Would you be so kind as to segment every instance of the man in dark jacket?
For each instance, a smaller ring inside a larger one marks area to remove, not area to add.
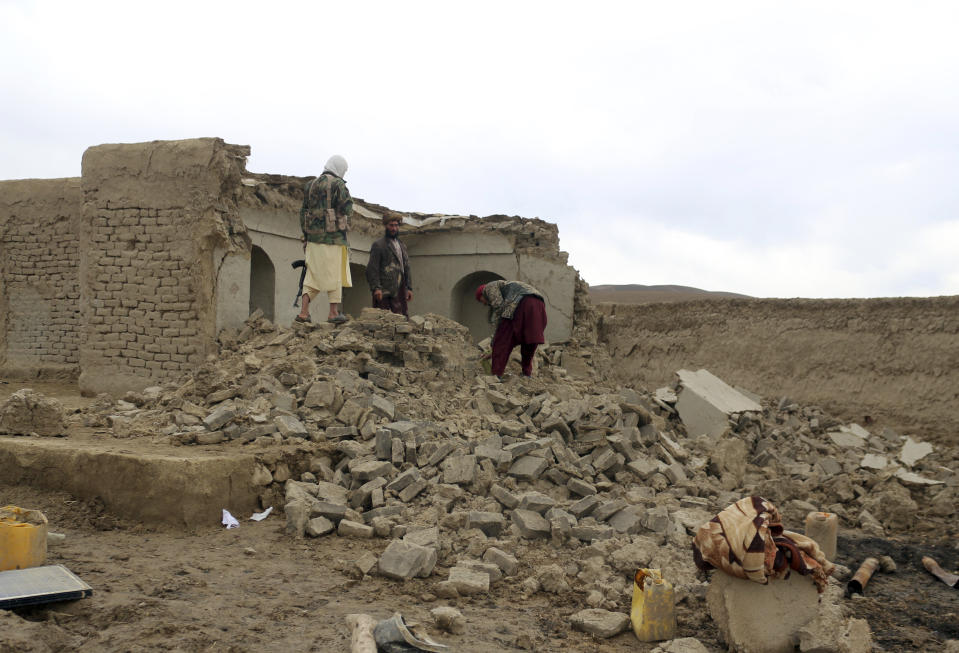
[[[386,235],[372,244],[366,272],[368,284],[372,292],[373,307],[391,311],[408,317],[408,303],[413,297],[408,252],[398,237],[401,219],[387,215],[382,218]]]

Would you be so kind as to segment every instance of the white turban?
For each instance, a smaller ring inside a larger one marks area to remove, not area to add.
[[[344,178],[348,168],[348,164],[345,158],[339,155],[332,155],[326,163],[324,170],[331,172],[340,178]]]

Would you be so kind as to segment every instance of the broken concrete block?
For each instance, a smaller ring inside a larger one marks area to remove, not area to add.
[[[277,415],[272,421],[281,435],[288,438],[295,437],[307,438],[308,432],[302,421],[290,415]]]
[[[539,538],[548,538],[550,534],[551,530],[549,522],[539,513],[527,510],[517,509],[512,512],[512,521],[517,526],[521,536],[528,539]]]
[[[320,516],[311,519],[306,523],[305,533],[312,537],[317,537],[331,533],[335,529],[335,525],[327,518]]]
[[[658,506],[648,510],[642,520],[643,527],[651,531],[658,533],[666,533],[669,529],[671,522],[669,516],[668,509],[664,506]]]
[[[839,604],[824,601],[820,606],[818,616],[799,630],[799,650],[803,653],[869,653],[873,650],[871,633],[867,621],[860,619],[846,619]]]
[[[501,513],[477,511],[472,511],[468,513],[467,522],[467,528],[477,528],[482,531],[485,535],[492,537],[498,536],[505,529],[506,523],[505,518]]]
[[[944,481],[929,479],[921,476],[912,472],[907,471],[899,467],[893,475],[904,484],[911,486],[927,486],[940,485],[944,484]]]
[[[468,484],[474,481],[476,474],[476,455],[460,455],[458,456],[452,456],[443,461],[441,467],[443,471],[443,482],[450,484]]]
[[[607,520],[618,512],[630,505],[625,500],[619,499],[603,502],[592,511],[591,516],[598,522],[602,522]]]
[[[393,402],[378,395],[374,394],[371,399],[371,408],[375,413],[392,421],[395,415],[395,406]]]
[[[495,499],[505,507],[509,509],[515,509],[519,504],[520,499],[511,492],[502,486],[495,484],[490,489],[490,493],[493,497]]]
[[[376,431],[374,445],[374,449],[377,459],[382,460],[391,460],[392,450],[392,433],[387,429],[380,428]]]
[[[408,580],[422,574],[429,565],[431,557],[435,565],[436,554],[434,549],[407,541],[401,540],[393,540],[380,557],[378,564],[378,570],[381,575],[398,580]],[[427,574],[432,572],[432,566]]]
[[[428,487],[429,482],[421,478],[417,478],[404,488],[398,495],[399,499],[405,503],[407,503]]]
[[[707,604],[710,614],[730,650],[742,653],[793,653],[799,641],[801,629],[817,617],[819,595],[811,578],[793,572],[786,580],[771,580],[765,585],[733,577],[718,570],[712,574],[707,594]]]
[[[402,465],[406,457],[405,446],[401,438],[393,437],[391,444],[391,454],[390,459],[393,464],[398,467]]]
[[[386,484],[386,480],[380,477],[369,481],[350,493],[349,504],[351,508],[358,509],[368,506],[371,502],[372,496],[376,490],[380,490]]]
[[[217,431],[213,432],[198,432],[196,435],[196,444],[201,445],[217,444],[224,441],[226,439],[226,435],[221,431]]]
[[[386,487],[386,489],[397,493],[401,491],[409,485],[420,476],[420,471],[416,468],[410,468],[400,474],[391,482]]]
[[[614,529],[608,526],[596,525],[590,525],[578,525],[571,528],[570,532],[570,536],[584,542],[590,542],[611,539],[616,533]]]
[[[568,489],[573,493],[582,497],[594,495],[597,493],[595,486],[579,478],[572,477],[566,484]]]
[[[331,381],[317,381],[311,385],[304,399],[303,406],[311,408],[329,408],[333,406],[336,400],[336,385]]]
[[[349,464],[349,470],[353,478],[363,482],[388,475],[394,470],[392,463],[384,460],[368,460]]]
[[[591,634],[597,637],[606,639],[624,632],[629,626],[631,618],[627,614],[595,608],[589,608],[573,614],[569,617],[570,623],[574,629]]]
[[[203,423],[209,431],[214,431],[220,428],[231,420],[236,416],[236,412],[232,407],[226,406],[222,406],[217,408],[203,419]]]
[[[354,562],[354,568],[361,574],[365,576],[373,571],[377,565],[377,556],[371,552],[366,552]]]
[[[677,371],[682,387],[675,406],[685,426],[689,436],[694,437],[704,434],[714,437],[721,435],[728,427],[728,419],[731,414],[752,411],[762,413],[762,406],[730,386],[703,368],[694,372],[685,369]]]
[[[456,608],[449,606],[440,606],[430,610],[430,613],[434,620],[434,624],[437,629],[454,634],[462,634],[465,630],[465,620],[461,612]]]
[[[860,467],[866,469],[882,470],[888,465],[888,461],[885,456],[874,454],[865,454],[860,463]]]
[[[609,525],[619,533],[630,534],[635,534],[640,532],[642,528],[642,522],[646,514],[646,509],[639,506],[629,506],[617,512],[611,517],[608,520]]]
[[[867,443],[866,439],[842,427],[837,431],[833,431],[828,434],[833,443],[839,447],[845,449],[861,449],[865,447]]]
[[[542,493],[533,491],[524,493],[520,498],[519,509],[530,510],[542,514],[557,504],[552,498]]]
[[[436,448],[426,461],[424,466],[437,466],[451,453],[456,450],[455,445],[450,442],[442,442]]]
[[[348,509],[348,505],[337,504],[325,501],[316,501],[310,504],[309,516],[312,518],[319,517],[324,517],[335,522],[337,522],[344,518]]]
[[[591,495],[582,498],[574,503],[569,507],[569,512],[578,519],[581,519],[586,516],[591,514],[603,501],[596,495]]]
[[[646,481],[663,468],[664,464],[657,460],[642,455],[630,462],[626,465],[626,469],[633,473],[642,480]]]
[[[490,585],[490,578],[488,574],[465,567],[456,566],[450,569],[448,581],[450,585],[454,587],[459,595],[466,596],[483,593],[488,593]]]
[[[296,499],[285,504],[284,508],[284,512],[286,516],[286,532],[299,537],[303,537],[309,520],[310,506],[309,502],[303,499]]]
[[[502,570],[505,575],[510,576],[517,572],[519,564],[517,558],[510,554],[495,547],[489,547],[483,555],[483,561],[495,564]]]
[[[502,472],[508,470],[513,460],[513,456],[507,451],[503,449],[494,449],[490,447],[481,446],[476,448],[475,453],[478,460],[489,460],[492,464],[495,470]]]
[[[515,461],[510,468],[508,474],[516,478],[529,481],[537,479],[546,470],[548,463],[544,458],[532,456],[523,456]]]
[[[344,537],[350,537],[366,539],[372,538],[374,534],[373,527],[346,519],[342,519],[339,523],[337,530],[338,535]]]
[[[709,649],[697,639],[693,637],[683,637],[660,643],[658,647],[654,649],[654,653],[709,653]]]
[[[907,437],[898,456],[899,460],[904,464],[911,467],[922,458],[933,452],[933,448],[931,444],[914,440],[910,437]]]
[[[477,560],[463,559],[456,564],[460,567],[465,567],[481,573],[487,574],[491,584],[495,583],[502,579],[504,573],[496,564]]]

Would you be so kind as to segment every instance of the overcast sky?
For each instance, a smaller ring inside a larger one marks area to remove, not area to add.
[[[728,2],[522,2],[360,2],[184,2],[0,1],[0,179],[79,176],[82,151],[94,144],[215,136],[252,147],[251,172],[316,175],[331,154],[343,154],[351,165],[346,178],[354,196],[406,212],[536,216],[559,225],[561,246],[589,284],[678,284],[766,297],[864,297],[959,295],[959,2]]]

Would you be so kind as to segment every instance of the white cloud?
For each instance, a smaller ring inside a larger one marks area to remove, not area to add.
[[[593,283],[673,283],[766,296],[955,294],[956,235],[949,222],[959,215],[959,196],[952,190],[959,162],[954,146],[959,126],[959,45],[953,36],[959,6],[946,2],[813,2],[791,5],[755,1],[660,3],[487,2],[479,5],[443,2],[169,2],[158,5],[111,1],[0,2],[0,58],[17,64],[0,68],[0,178],[76,176],[83,148],[100,143],[214,136],[252,146],[251,171],[312,175],[333,151],[348,157],[353,194],[403,211],[525,215],[557,222],[572,260]]]

